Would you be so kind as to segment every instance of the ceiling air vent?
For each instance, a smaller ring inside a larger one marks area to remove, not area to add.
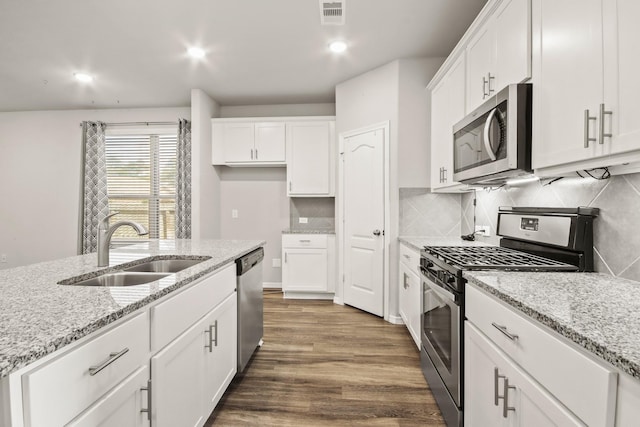
[[[325,0],[320,0],[321,24],[324,25],[343,25],[345,22],[345,4],[346,0],[335,1]]]

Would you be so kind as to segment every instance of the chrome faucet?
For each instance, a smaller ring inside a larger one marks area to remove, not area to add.
[[[111,238],[116,230],[121,226],[128,225],[132,227],[138,234],[140,236],[148,234],[148,230],[141,224],[131,221],[120,221],[109,227],[109,219],[120,212],[114,212],[99,221],[97,244],[98,267],[105,267],[109,265],[109,251]]]

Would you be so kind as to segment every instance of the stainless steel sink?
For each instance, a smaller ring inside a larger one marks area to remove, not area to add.
[[[66,283],[66,284],[74,286],[93,286],[112,287],[133,286],[152,282],[161,279],[170,275],[170,273],[151,273],[124,271],[117,271],[119,272],[108,273],[89,279],[76,282]]]
[[[205,259],[165,259],[163,260],[156,260],[143,263],[124,269],[124,271],[133,272],[142,272],[165,273],[175,273],[205,261]]]

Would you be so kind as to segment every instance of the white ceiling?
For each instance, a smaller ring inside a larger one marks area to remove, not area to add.
[[[189,106],[191,88],[201,88],[223,105],[243,105],[334,102],[334,88],[336,84],[398,58],[418,56],[447,56],[487,0],[346,0],[346,26],[321,26],[319,0],[39,0],[0,0],[0,111],[97,108]],[[349,50],[343,55],[333,54],[326,49],[329,42],[341,38],[348,42]],[[199,62],[187,57],[186,49],[195,44],[207,50],[206,58]],[[85,71],[95,76],[94,82],[84,86],[73,79],[73,72]]]

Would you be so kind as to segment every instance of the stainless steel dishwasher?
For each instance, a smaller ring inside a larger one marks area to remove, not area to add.
[[[262,261],[264,257],[264,251],[262,247],[236,260],[237,272],[238,306],[238,347],[237,351],[238,373],[242,373],[257,347],[262,344],[263,330],[263,294],[262,271]]]

